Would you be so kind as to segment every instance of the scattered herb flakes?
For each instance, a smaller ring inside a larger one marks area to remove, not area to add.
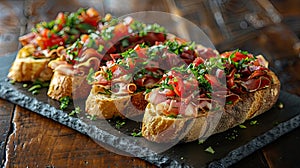
[[[59,99],[60,105],[60,109],[63,110],[67,108],[70,102],[70,97],[69,96],[65,96]]]
[[[41,85],[37,84],[32,86],[27,90],[30,92],[34,91],[35,90],[41,89],[43,87]]]
[[[134,137],[142,137],[142,132],[140,131],[138,132],[133,132],[130,134]]]
[[[202,144],[206,141],[203,139],[199,139],[198,142],[198,144]]]
[[[250,125],[257,125],[258,123],[258,121],[256,120],[252,120],[251,122],[250,120]]]
[[[78,106],[67,115],[72,116],[76,115],[74,114],[79,114],[81,111],[80,107]]]
[[[280,101],[277,105],[277,106],[279,109],[283,109],[284,108],[284,104],[281,102]]]
[[[243,129],[244,129],[248,128],[244,125],[240,124],[239,127]]]
[[[10,80],[9,83],[13,85],[14,85],[16,81],[14,80]]]
[[[21,86],[24,88],[28,87],[28,85],[29,84],[25,83]]]
[[[33,95],[37,95],[39,92],[39,90],[33,90],[32,93]]]
[[[38,94],[40,89],[45,88],[46,88],[50,85],[49,84],[48,82],[44,82],[37,80],[35,81],[34,81],[32,86],[27,90],[30,92],[32,92],[33,96],[34,95]],[[24,88],[28,87],[28,84],[26,83],[24,84],[23,85]]]
[[[97,119],[96,115],[89,115],[86,117],[92,121],[95,121]]]
[[[115,127],[118,129],[119,129],[123,126],[125,125],[125,121],[118,121],[120,120],[116,121]]]
[[[210,146],[203,151],[205,151],[209,153],[214,154],[215,153],[214,149]]]
[[[235,140],[238,136],[238,131],[237,130],[233,130],[230,134],[229,132],[225,138],[226,139],[230,141],[231,141]]]

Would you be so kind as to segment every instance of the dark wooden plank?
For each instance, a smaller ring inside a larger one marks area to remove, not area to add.
[[[37,114],[17,106],[15,111],[15,115],[13,121],[15,125],[15,129],[12,135],[9,139],[7,147],[7,160],[6,167],[44,167],[48,166],[57,167],[120,167],[154,167],[153,165],[138,158],[133,158],[131,157],[118,155],[103,148],[99,144],[95,143],[92,139],[69,128]]]
[[[282,137],[271,144],[262,149],[264,155],[267,161],[268,165],[272,168],[280,168],[285,167],[294,168],[298,168],[300,164],[300,152],[299,148],[300,140],[300,127],[298,127],[298,128],[287,134],[282,136]]]
[[[6,144],[11,128],[11,120],[13,112],[15,105],[5,100],[1,99],[0,100],[0,157],[1,163],[0,165],[2,165],[5,159],[5,148]]]

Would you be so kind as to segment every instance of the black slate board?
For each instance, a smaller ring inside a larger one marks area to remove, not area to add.
[[[71,105],[67,110],[63,111],[59,110],[59,103],[48,98],[46,94],[47,89],[42,89],[38,95],[33,95],[19,83],[14,84],[10,84],[8,79],[5,77],[16,53],[11,54],[0,58],[0,97],[10,101],[28,109],[41,115],[47,117],[89,136],[102,145],[109,149],[114,150],[119,153],[124,153],[139,157],[149,162],[161,167],[227,167],[235,163],[253,152],[278,138],[282,135],[296,128],[300,125],[300,97],[282,91],[278,101],[284,104],[284,109],[279,109],[276,105],[267,112],[253,119],[259,124],[250,125],[250,121],[245,122],[246,130],[238,127],[233,128],[225,132],[211,136],[202,145],[196,142],[177,144],[166,151],[161,153],[157,153],[152,149],[159,149],[159,144],[151,143],[140,137],[134,137],[130,136],[130,132],[140,129],[140,123],[135,121],[125,120],[126,124],[121,129],[117,130],[113,127],[118,120],[111,120],[108,122],[104,120],[91,121],[82,113],[76,117],[72,117],[67,114],[75,107]],[[216,151],[213,155],[203,150],[210,146]],[[228,140],[234,136],[235,140]],[[112,126],[107,128],[107,123]]]

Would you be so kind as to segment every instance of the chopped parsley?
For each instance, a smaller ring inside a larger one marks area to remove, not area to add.
[[[106,72],[106,76],[105,77],[108,81],[112,80],[113,74],[111,70],[109,69],[107,69]]]
[[[89,115],[86,117],[92,121],[95,121],[97,119],[96,115]]]
[[[21,86],[24,88],[28,87],[28,85],[29,84],[25,83]]]
[[[39,80],[35,80],[37,81],[33,82],[33,85],[27,90],[30,92],[34,95],[38,94],[40,89],[45,88],[46,88],[50,85],[49,84],[48,82],[43,82]],[[27,87],[28,86],[27,84],[23,84],[23,87]]]
[[[202,144],[206,141],[203,139],[199,139],[198,142],[198,144]]]
[[[133,132],[130,134],[134,137],[142,137],[142,132],[140,131],[138,132]]]
[[[239,127],[243,129],[244,129],[248,128],[244,125],[240,124]]]
[[[65,96],[59,99],[60,105],[60,109],[63,110],[67,108],[70,102],[70,97],[69,96]]]
[[[78,106],[67,115],[72,116],[76,115],[74,114],[79,114],[81,111],[80,107]]]
[[[258,121],[256,120],[252,120],[252,122],[251,120],[249,124],[252,125],[257,125],[258,123]]]
[[[119,129],[123,126],[125,125],[125,121],[118,121],[120,120],[116,121],[115,127],[118,129]]]
[[[203,151],[205,151],[209,153],[214,154],[215,153],[214,149],[210,146]]]
[[[106,28],[101,31],[101,34],[100,32],[102,39],[103,37],[103,40],[107,41],[113,38],[114,37],[114,33],[113,32],[115,28],[114,26],[110,26]]]

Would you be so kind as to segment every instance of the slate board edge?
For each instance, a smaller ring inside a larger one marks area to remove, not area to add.
[[[139,147],[141,146],[134,145],[134,142],[130,143],[126,142],[124,143],[127,139],[117,137],[92,125],[89,125],[78,118],[72,117],[62,111],[57,109],[49,104],[42,102],[33,97],[28,96],[9,86],[7,79],[2,79],[0,82],[0,97],[32,111],[46,117],[51,119],[76,130],[79,132],[89,136],[115,148],[119,150],[127,152],[130,154],[135,155],[136,152],[140,153],[142,152],[150,154],[146,157],[139,157],[157,166],[162,167],[191,167],[191,166],[163,155],[155,153],[147,148]],[[209,163],[208,167],[213,168],[221,168],[230,166],[259,149],[279,138],[281,136],[287,133],[300,126],[300,114],[274,127],[270,130],[259,136],[250,141],[246,144],[229,152],[225,157],[219,160]],[[128,144],[133,144],[132,148],[128,148]],[[109,139],[112,141],[105,141]],[[135,149],[129,151],[128,149]],[[127,145],[120,145],[125,144]]]
[[[169,157],[158,154],[147,148],[136,145],[133,141],[128,143],[129,139],[120,138],[107,132],[100,129],[92,125],[89,125],[78,118],[71,117],[66,113],[46,103],[40,101],[33,97],[28,96],[9,86],[10,85],[7,79],[1,79],[0,84],[0,97],[11,102],[41,115],[48,118],[58,122],[71,128],[79,132],[89,136],[119,150],[126,152],[131,155],[135,156],[136,153],[143,153],[147,157],[140,157],[140,158],[160,167],[192,167],[184,163],[181,163]],[[132,147],[128,148],[129,143]],[[108,138],[111,141],[107,141]]]
[[[261,148],[274,141],[283,135],[291,131],[300,126],[300,115],[298,115],[286,121],[279,124],[263,134],[253,139],[246,144],[238,148],[233,150],[230,152],[223,158],[217,161],[212,162],[207,166],[210,168],[221,168],[228,167],[232,165],[242,159],[251,154],[257,150]]]

